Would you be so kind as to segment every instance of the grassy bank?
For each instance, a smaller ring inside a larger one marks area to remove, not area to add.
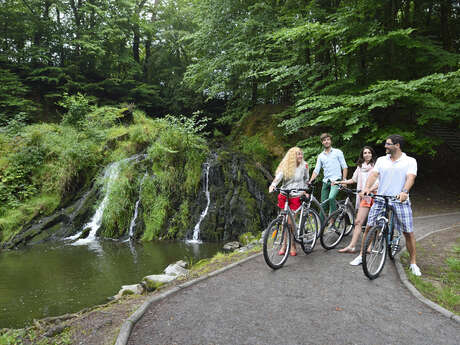
[[[455,314],[460,315],[460,226],[452,229],[436,233],[421,241],[417,242],[417,263],[420,267],[422,272],[422,276],[417,277],[409,273],[408,269],[409,263],[409,258],[407,250],[400,259],[403,263],[410,281],[422,295]]]

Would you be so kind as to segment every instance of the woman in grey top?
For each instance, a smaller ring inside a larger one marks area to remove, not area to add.
[[[273,192],[275,187],[283,180],[283,183],[280,189],[306,189],[308,184],[309,174],[308,165],[303,158],[303,151],[298,147],[292,147],[286,154],[280,163],[276,171],[276,175],[272,183],[269,188],[269,193]],[[294,194],[292,192],[288,200],[288,204],[291,210],[296,210],[301,206],[300,195],[306,192],[299,192]],[[280,209],[284,209],[285,203],[287,198],[283,195],[279,193],[278,198],[278,206]],[[296,256],[296,248],[294,239],[291,241],[290,256]],[[280,255],[284,255],[286,248],[282,248],[279,253]]]

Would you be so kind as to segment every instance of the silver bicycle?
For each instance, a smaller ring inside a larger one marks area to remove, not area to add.
[[[300,244],[303,251],[308,254],[314,249],[320,228],[320,218],[318,214],[311,206],[311,189],[284,189],[274,188],[287,198],[293,193],[297,193],[303,191],[310,193],[309,197],[301,196],[301,206],[295,211],[291,210],[286,201],[284,208],[277,217],[269,225],[265,231],[263,237],[263,253],[266,264],[275,270],[283,266],[289,255],[289,251],[291,244],[291,237]]]

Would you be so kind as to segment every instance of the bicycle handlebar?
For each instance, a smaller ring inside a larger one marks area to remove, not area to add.
[[[275,191],[289,194],[293,192],[303,192],[301,191],[307,192],[311,192],[311,188],[306,188],[308,189],[303,188],[289,189],[282,189],[278,187],[275,187],[274,190]]]
[[[394,196],[385,195],[381,195],[372,193],[370,193],[367,195],[373,198],[375,197],[379,197],[383,198],[387,200],[399,200],[398,195]]]
[[[339,189],[340,189],[346,192],[346,193],[353,194],[357,194],[361,192],[361,190],[353,189],[348,188],[340,184],[337,185],[339,185]]]

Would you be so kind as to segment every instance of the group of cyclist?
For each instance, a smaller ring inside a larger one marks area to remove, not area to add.
[[[397,200],[391,202],[395,218],[395,226],[402,230],[406,240],[406,244],[410,257],[410,271],[417,276],[422,275],[416,263],[416,256],[415,237],[413,231],[413,220],[409,192],[413,185],[417,174],[417,163],[415,159],[406,155],[402,150],[405,142],[403,137],[397,134],[388,136],[385,142],[386,155],[377,159],[374,150],[368,146],[364,146],[361,151],[357,163],[357,167],[351,179],[347,179],[348,168],[342,151],[332,147],[332,136],[328,133],[324,133],[319,136],[324,149],[319,155],[313,172],[310,178],[308,163],[304,160],[302,150],[297,147],[290,148],[277,168],[275,177],[269,188],[269,193],[273,192],[277,185],[282,181],[282,189],[304,189],[315,180],[322,168],[324,177],[322,182],[321,197],[322,202],[329,199],[329,214],[336,209],[335,199],[339,191],[339,185],[357,184],[357,189],[361,191],[357,197],[356,204],[357,213],[352,238],[348,246],[338,251],[342,253],[357,253],[356,248],[363,224],[367,221],[365,232],[363,237],[359,255],[349,263],[356,266],[362,264],[362,258],[365,236],[370,228],[375,225],[378,218],[385,210],[385,201],[379,198],[371,198],[369,194],[396,196]],[[286,200],[292,211],[298,209],[301,204],[300,197],[303,191],[286,198],[283,194],[278,194],[278,207],[284,209]],[[295,257],[296,253],[295,241],[291,241],[290,255]],[[287,248],[281,248],[279,254],[284,255]]]

